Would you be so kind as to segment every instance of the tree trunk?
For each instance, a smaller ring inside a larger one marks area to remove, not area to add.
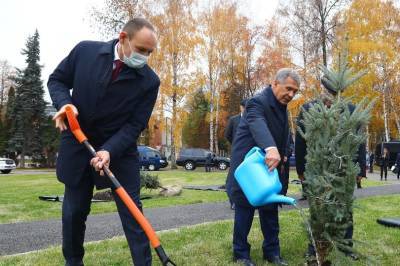
[[[20,155],[21,159],[20,158],[20,162],[19,164],[20,168],[25,168],[25,153],[24,149],[23,149]]]
[[[383,104],[384,120],[385,136],[385,140],[386,142],[390,140],[389,128],[388,121],[388,113],[387,109],[386,94],[386,89],[384,86],[383,92],[383,96],[382,94],[383,100]]]
[[[398,136],[400,140],[400,121],[396,106],[395,105],[393,102],[393,98],[391,92],[390,93],[389,97],[391,106],[394,111],[395,121],[396,126],[398,131]]]
[[[366,147],[368,153],[370,150],[374,150],[372,149],[370,149],[370,138],[369,131],[369,127],[367,124],[366,129],[366,138],[367,136],[366,141]]]
[[[171,169],[177,169],[176,161],[175,138],[176,123],[177,113],[177,94],[176,92],[178,84],[177,79],[177,55],[175,52],[173,55],[173,94],[172,99],[173,103],[172,107],[172,111],[171,132]]]
[[[209,87],[211,95],[210,96],[210,112],[209,131],[209,148],[212,153],[214,151],[213,147],[214,141],[214,98],[215,96],[213,80],[211,67],[211,63],[209,63]]]
[[[171,129],[171,169],[177,169],[176,160],[175,142],[175,138],[174,134],[176,123],[176,93],[174,92],[173,98],[172,117],[170,131]]]
[[[218,139],[218,132],[219,114],[219,104],[220,94],[218,89],[215,90],[217,90],[216,109],[215,125],[214,134],[215,149],[215,153],[219,154]]]

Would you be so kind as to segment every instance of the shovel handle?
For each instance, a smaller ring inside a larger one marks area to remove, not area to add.
[[[148,237],[151,244],[153,248],[156,248],[160,246],[160,242],[154,231],[154,230],[148,221],[141,212],[133,201],[129,195],[122,186],[119,187],[114,190],[127,207],[136,220],[145,232]]]
[[[136,205],[132,199],[126,191],[120,184],[114,175],[108,167],[104,166],[103,170],[105,174],[110,180],[113,184],[114,190],[126,206],[135,219],[144,231],[150,242],[152,247],[155,249],[158,256],[163,265],[165,266],[169,265],[176,266],[176,264],[172,262],[166,254],[162,247],[158,238],[154,230],[151,225]],[[71,107],[67,105],[66,110],[66,114],[71,131],[79,142],[84,144],[93,156],[96,156],[96,152],[94,148],[90,144],[87,138],[82,131],[73,111]]]
[[[82,143],[87,140],[87,138],[81,129],[78,121],[76,118],[74,113],[71,107],[69,106],[67,106],[65,110],[66,110],[66,114],[69,126],[71,131],[74,135],[76,139],[77,139],[79,143]]]

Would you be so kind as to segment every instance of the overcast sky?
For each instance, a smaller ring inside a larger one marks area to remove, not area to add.
[[[11,65],[20,68],[25,67],[25,57],[21,55],[21,51],[25,46],[26,39],[38,29],[40,36],[41,59],[40,62],[44,67],[42,71],[42,78],[45,85],[49,75],[57,65],[69,52],[73,48],[75,44],[82,40],[99,40],[100,36],[91,27],[89,20],[86,18],[89,11],[92,6],[101,6],[104,0],[0,0],[0,34],[1,38],[0,47],[0,60],[8,60]],[[279,0],[244,0],[240,8],[241,12],[250,18],[254,24],[262,25],[264,21],[272,16],[278,4]],[[47,91],[47,87],[45,86],[46,96],[46,100],[50,101]]]

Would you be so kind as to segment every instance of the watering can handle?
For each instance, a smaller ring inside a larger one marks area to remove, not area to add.
[[[261,153],[264,158],[265,154],[265,151],[264,151],[260,148],[256,146],[254,147],[245,155],[245,159],[250,156],[254,153],[257,152]]]

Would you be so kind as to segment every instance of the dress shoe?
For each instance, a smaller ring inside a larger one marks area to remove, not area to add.
[[[255,266],[255,263],[252,262],[251,259],[235,259],[234,262],[237,263],[238,263],[245,266]]]
[[[350,258],[355,261],[359,260],[359,256],[356,254],[352,252],[348,253],[346,253],[346,256]]]
[[[282,257],[278,256],[274,256],[272,257],[265,257],[265,260],[269,261],[268,262],[273,264],[274,265],[278,265],[285,266],[289,264],[285,261],[285,259],[284,261]]]
[[[65,264],[65,266],[84,266],[84,264],[82,260],[78,261],[67,261]]]

